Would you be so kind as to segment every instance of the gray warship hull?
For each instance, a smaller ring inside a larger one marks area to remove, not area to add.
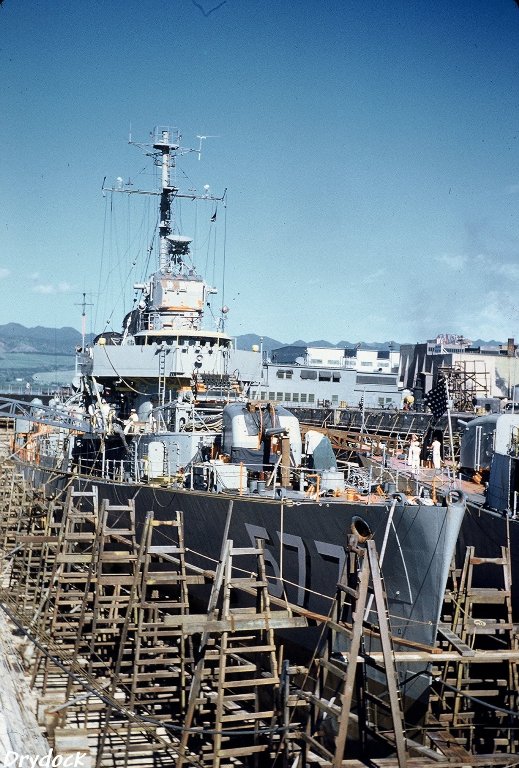
[[[81,477],[30,464],[21,465],[26,478],[51,498],[73,485],[76,490],[89,491],[96,485],[99,499],[122,506],[133,500],[138,530],[142,528],[146,513],[152,510],[156,519],[171,519],[178,510],[183,513],[185,542],[189,567],[203,571],[214,571],[225,539],[230,539],[239,547],[249,546],[258,538],[264,539],[269,590],[273,596],[285,599],[318,620],[333,614],[337,585],[346,563],[348,534],[359,519],[372,531],[381,559],[393,638],[424,645],[434,645],[450,565],[464,516],[464,502],[456,500],[447,506],[411,504],[402,495],[379,503],[330,499],[317,502],[270,498],[252,494],[243,496],[183,489],[164,488]],[[409,721],[419,721],[427,706],[430,678],[426,665],[409,665],[399,671]],[[307,662],[318,649],[320,630],[318,626],[288,631],[284,639],[288,644],[286,655],[298,662]]]

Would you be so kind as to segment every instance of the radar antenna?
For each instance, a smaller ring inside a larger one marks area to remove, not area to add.
[[[197,151],[199,162],[201,158],[202,142],[202,141],[207,139],[210,138],[219,138],[219,136],[213,135],[197,135],[197,137],[200,141],[198,151]]]

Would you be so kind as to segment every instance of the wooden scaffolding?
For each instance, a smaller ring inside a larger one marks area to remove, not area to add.
[[[112,505],[92,491],[68,491],[63,500],[33,492],[7,471],[0,495],[0,524],[11,580],[1,591],[2,606],[26,641],[25,658],[40,697],[39,714],[56,754],[66,756],[81,750],[97,768],[137,768],[196,765],[200,768],[255,768],[259,766],[353,768],[364,766],[410,768],[506,765],[517,759],[516,718],[519,652],[511,614],[510,553],[505,547],[497,558],[479,558],[469,549],[462,568],[454,571],[448,619],[441,624],[441,648],[405,648],[393,638],[384,585],[375,544],[350,538],[345,570],[338,586],[334,617],[313,617],[323,625],[326,644],[310,667],[295,667],[282,655],[278,630],[297,631],[309,622],[292,605],[269,594],[264,545],[259,539],[253,547],[236,548],[225,532],[220,561],[215,573],[196,571],[187,563],[182,514],[160,521],[148,512],[141,531],[137,531],[134,504]],[[405,723],[397,665],[420,661],[425,668],[433,663],[438,706],[432,713],[420,743]],[[479,738],[482,713],[492,711],[491,745]],[[385,754],[379,757],[371,751],[374,740],[383,742]],[[502,587],[486,588],[485,583],[497,583],[494,570],[502,575]]]
[[[444,647],[458,649],[459,656],[436,670],[436,695],[431,702],[439,720],[455,735],[458,742],[470,750],[483,748],[514,753],[519,751],[519,737],[517,733],[517,701],[519,693],[519,645],[512,618],[510,550],[501,546],[501,557],[477,557],[473,547],[467,547],[462,569],[454,571],[453,590],[450,597],[450,622],[439,625]],[[487,587],[488,582],[500,586]]]

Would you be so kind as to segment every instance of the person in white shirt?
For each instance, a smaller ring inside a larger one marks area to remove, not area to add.
[[[135,409],[132,409],[128,418],[125,422],[124,433],[127,434],[131,434],[135,433],[137,423],[139,420],[137,413]]]
[[[409,448],[407,464],[411,467],[411,472],[415,474],[419,471],[420,465],[421,446],[417,436],[413,434],[411,437],[411,440]]]
[[[441,469],[441,444],[436,435],[432,443],[432,459],[434,470],[436,471]]]

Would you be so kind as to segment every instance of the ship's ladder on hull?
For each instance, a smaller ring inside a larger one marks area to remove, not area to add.
[[[165,405],[166,383],[166,349],[160,349],[158,357],[159,372],[158,381],[158,404],[163,407]],[[160,418],[163,418],[161,410],[160,412]]]
[[[451,624],[440,624],[440,634],[465,657],[464,662],[447,662],[438,677],[437,689],[444,708],[438,719],[451,727],[467,748],[476,748],[492,729],[492,751],[518,752],[519,744],[516,729],[517,721],[507,716],[507,711],[516,711],[519,692],[519,665],[515,654],[506,659],[500,658],[499,653],[505,651],[519,652],[519,641],[513,625],[511,588],[512,584],[510,550],[501,546],[501,557],[477,557],[473,546],[468,546],[461,571],[454,571],[457,590],[450,595],[451,613]],[[470,661],[479,650],[489,659],[484,665]],[[488,720],[488,729],[478,729],[477,724],[481,718]]]
[[[356,537],[350,537],[350,557],[338,587],[336,603],[336,619],[328,621],[327,649],[318,662],[319,668],[316,689],[310,692],[301,691],[299,696],[309,702],[311,713],[304,736],[306,754],[333,768],[340,768],[346,758],[349,740],[359,738],[362,751],[368,754],[367,737],[375,734],[377,721],[381,716],[388,725],[384,735],[396,753],[395,765],[401,768],[407,767],[407,750],[403,710],[393,649],[386,594],[374,541],[367,541],[365,551],[357,546]],[[380,636],[377,645],[382,651],[382,663],[371,657],[365,641],[366,630],[372,635],[374,628]],[[381,683],[375,690],[368,679],[367,667],[374,670]],[[343,614],[350,602],[352,622],[350,626],[343,622]],[[354,696],[356,700],[356,714],[352,714]],[[371,618],[369,625],[366,619],[366,608]]]

